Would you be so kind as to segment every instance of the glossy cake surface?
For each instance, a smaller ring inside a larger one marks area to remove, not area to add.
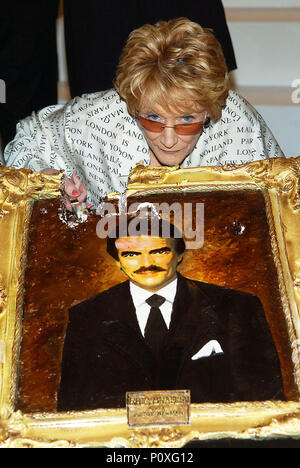
[[[92,216],[84,223],[72,229],[58,217],[59,200],[37,201],[33,208],[30,226],[25,281],[23,336],[20,357],[20,378],[18,408],[27,412],[56,410],[56,395],[59,383],[62,346],[70,307],[111,287],[126,279],[105,250],[105,240],[96,236],[96,229],[99,218]],[[204,243],[201,249],[186,250],[183,263],[179,267],[180,273],[188,278],[241,290],[257,295],[262,301],[282,365],[282,371],[287,399],[294,399],[296,391],[292,376],[291,353],[278,284],[277,273],[273,258],[264,198],[260,191],[237,191],[224,192],[213,191],[204,193],[168,194],[159,194],[145,197],[141,200],[156,203],[169,202],[190,203],[194,208],[198,202],[204,205]]]

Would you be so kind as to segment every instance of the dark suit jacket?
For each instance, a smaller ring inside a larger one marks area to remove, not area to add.
[[[61,382],[58,397],[58,410],[78,410],[113,407],[125,407],[125,392],[130,391],[190,389],[192,402],[220,402],[283,399],[281,376],[278,358],[261,303],[257,297],[249,294],[209,284],[188,280],[178,274],[178,283],[169,332],[166,339],[160,364],[159,383],[155,383],[154,376],[156,369],[153,357],[139,329],[128,281],[106,291],[73,307],[70,311],[62,361]],[[211,340],[217,340],[224,352],[195,360],[190,358]]]

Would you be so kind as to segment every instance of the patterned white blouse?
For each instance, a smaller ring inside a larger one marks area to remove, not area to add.
[[[149,148],[144,137],[135,120],[129,115],[125,104],[113,88],[103,92],[88,94],[76,98],[63,105],[49,106],[21,121],[18,125],[15,139],[6,146],[4,157],[7,165],[17,168],[25,167],[37,171],[47,168],[64,169],[69,177],[75,171],[81,180],[87,184],[88,199],[90,203],[97,204],[100,198],[110,192],[125,192],[129,173],[139,161],[148,166],[150,162]],[[181,167],[214,166],[230,164],[242,164],[262,159],[280,157],[284,156],[276,140],[260,114],[244,99],[234,91],[230,91],[225,108],[219,121],[211,124],[204,130],[192,152],[182,163]]]

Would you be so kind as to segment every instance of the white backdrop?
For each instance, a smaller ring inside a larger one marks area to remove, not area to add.
[[[300,78],[300,23],[264,22],[251,23],[247,22],[234,22],[228,24],[232,39],[238,65],[238,69],[235,73],[235,78],[239,86],[279,86],[290,87],[292,82],[297,78]]]
[[[300,6],[299,4],[300,2],[299,0],[223,0],[223,4],[225,8],[268,8],[295,8]]]
[[[247,22],[241,12],[241,21],[228,23],[235,51],[238,67],[233,76],[238,90],[247,97],[250,88],[253,99],[249,101],[257,108],[264,118],[274,134],[287,157],[300,156],[300,23],[291,21],[283,22]],[[254,7],[258,5],[262,7],[273,5],[273,7],[300,7],[300,0],[258,0],[237,0],[223,0],[224,7]],[[281,104],[277,106],[278,96],[283,96]],[[256,93],[260,99],[254,98]]]

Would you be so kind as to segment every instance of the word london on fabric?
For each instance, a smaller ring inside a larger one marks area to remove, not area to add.
[[[198,249],[202,247],[204,242],[204,203],[184,203],[174,202],[170,204],[166,202],[160,203],[151,203],[147,202],[143,203],[132,203],[128,207],[126,195],[121,195],[117,208],[114,203],[106,202],[101,203],[97,209],[97,214],[103,218],[97,223],[96,233],[99,238],[106,238],[108,234],[113,237],[116,235],[117,225],[118,222],[118,237],[139,236],[148,231],[148,225],[150,220],[151,236],[167,238],[173,237],[178,238],[184,238],[187,249]],[[170,233],[170,224],[176,226],[172,237]],[[128,216],[136,216],[128,225],[126,220]],[[160,220],[166,221],[160,224]]]

